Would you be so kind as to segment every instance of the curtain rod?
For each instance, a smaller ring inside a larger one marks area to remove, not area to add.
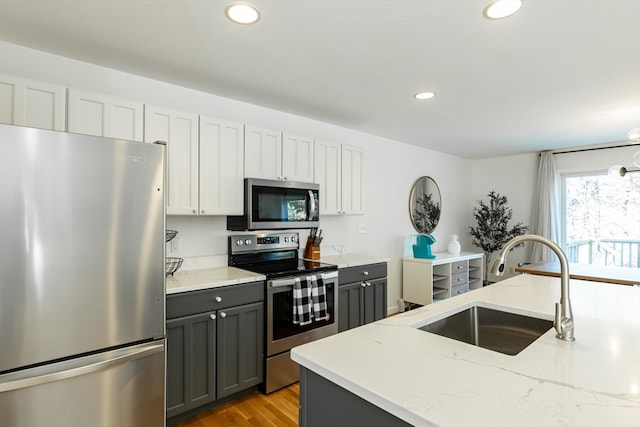
[[[552,155],[558,154],[562,154],[592,151],[610,149],[629,147],[639,144],[624,144],[622,145],[600,147],[588,148],[571,150],[563,151],[552,151]]]

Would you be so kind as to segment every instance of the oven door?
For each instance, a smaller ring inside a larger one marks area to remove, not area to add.
[[[322,278],[325,289],[328,319],[315,321],[305,325],[301,325],[293,323],[293,289],[295,281],[295,277],[271,280],[267,281],[267,357],[287,351],[296,346],[338,333],[337,309],[338,299],[338,271],[332,271],[327,273],[319,273],[314,276]]]

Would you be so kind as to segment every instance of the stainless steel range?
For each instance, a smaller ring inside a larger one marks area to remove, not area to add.
[[[266,275],[266,352],[264,392],[268,393],[299,381],[299,366],[289,358],[291,347],[338,333],[337,313],[338,281],[337,266],[319,262],[299,259],[299,234],[295,232],[261,234],[243,234],[229,236],[229,265]],[[304,297],[308,295],[308,301]]]

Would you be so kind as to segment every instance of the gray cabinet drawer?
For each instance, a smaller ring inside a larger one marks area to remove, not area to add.
[[[339,285],[365,281],[363,280],[371,280],[379,278],[383,278],[387,276],[387,262],[372,264],[351,267],[339,269]]]
[[[459,286],[468,284],[468,272],[463,272],[465,273],[461,273],[452,275],[451,280],[451,287]]]
[[[233,285],[210,289],[173,294],[167,296],[166,312],[167,319],[169,319],[210,311],[257,302],[264,301],[265,283],[261,281],[244,284]]]
[[[451,296],[453,297],[469,291],[469,287],[468,284],[462,284],[464,285],[454,286],[451,289]]]
[[[452,263],[452,274],[462,273],[463,272],[467,272],[468,270],[468,260],[462,260],[464,261],[460,261]]]

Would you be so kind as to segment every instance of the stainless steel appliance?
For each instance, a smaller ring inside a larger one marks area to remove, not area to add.
[[[299,381],[299,366],[289,358],[291,348],[314,340],[338,333],[338,277],[337,266],[320,262],[298,259],[299,236],[296,231],[270,234],[246,234],[229,236],[229,265],[263,274],[267,277],[266,286],[266,343],[265,382],[263,388],[266,394]],[[308,324],[297,324],[294,314],[294,286],[297,280],[321,282],[326,300],[326,318],[319,320],[312,318]]]
[[[5,427],[64,427],[165,426],[164,391],[165,341],[164,235],[164,149],[162,145],[138,143],[0,124],[0,248],[0,424]]]
[[[227,216],[227,229],[236,231],[253,230],[298,229],[319,227],[319,185],[311,183],[245,178],[245,187],[244,216]]]

